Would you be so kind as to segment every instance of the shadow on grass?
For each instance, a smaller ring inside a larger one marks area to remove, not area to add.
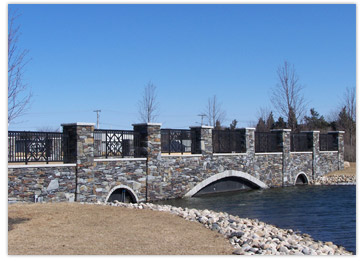
[[[27,218],[8,218],[8,231],[12,230],[14,228],[13,225],[22,223],[26,221],[28,221],[31,219]]]

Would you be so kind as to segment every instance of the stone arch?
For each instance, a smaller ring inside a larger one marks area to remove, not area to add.
[[[197,193],[199,191],[210,184],[221,179],[231,177],[237,177],[248,181],[260,188],[267,188],[268,186],[264,183],[251,175],[244,172],[232,170],[228,170],[214,175],[206,179],[199,183],[184,195],[184,197],[191,197]]]
[[[298,184],[300,185],[304,184],[308,184],[309,182],[308,176],[303,172],[301,172],[296,175],[294,185]]]
[[[115,193],[120,190],[120,191],[125,190],[130,195],[132,199],[132,203],[138,203],[139,201],[139,200],[136,193],[130,187],[123,185],[120,185],[113,187],[108,194],[108,196],[106,198],[105,202],[108,202],[109,199],[113,193]]]

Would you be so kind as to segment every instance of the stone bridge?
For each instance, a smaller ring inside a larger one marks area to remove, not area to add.
[[[246,153],[213,153],[212,146],[212,127],[204,126],[190,128],[195,134],[192,154],[186,155],[162,155],[161,150],[161,124],[134,124],[134,131],[140,132],[141,147],[135,154],[135,158],[98,159],[94,157],[94,124],[84,123],[74,123],[72,124],[63,124],[63,132],[68,135],[70,145],[74,152],[65,160],[64,164],[32,165],[8,165],[8,195],[9,201],[25,201],[29,202],[46,201],[65,201],[102,202],[115,200],[136,202],[157,200],[192,196],[207,193],[236,190],[289,186],[306,183],[326,173],[343,168],[344,158],[343,132],[335,132],[338,146],[338,151],[319,151],[319,131],[308,132],[312,141],[312,151],[306,152],[290,152],[290,129],[272,130],[281,135],[282,145],[282,152],[269,153],[255,153],[255,128],[249,128],[241,129],[245,134]]]

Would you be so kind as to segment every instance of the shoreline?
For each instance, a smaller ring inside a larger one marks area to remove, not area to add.
[[[107,205],[115,207],[119,207],[137,209],[148,209],[154,211],[161,211],[176,215],[184,219],[189,221],[201,223],[204,227],[217,232],[221,234],[233,245],[234,249],[233,254],[240,255],[353,255],[353,253],[348,251],[342,246],[336,245],[331,242],[326,242],[315,240],[309,235],[305,233],[301,234],[290,229],[282,229],[255,219],[243,218],[231,215],[225,212],[217,212],[205,209],[203,210],[176,207],[169,205],[159,205],[151,203],[127,203],[116,202],[112,203],[95,203],[99,205]],[[80,203],[83,204],[96,204],[94,203]]]

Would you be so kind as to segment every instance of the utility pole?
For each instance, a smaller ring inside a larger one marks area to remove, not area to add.
[[[198,116],[202,117],[201,118],[201,126],[203,126],[203,117],[206,117],[208,115],[204,114],[199,114]]]
[[[97,129],[99,129],[99,113],[102,111],[100,110],[96,110],[92,111],[97,113]]]

